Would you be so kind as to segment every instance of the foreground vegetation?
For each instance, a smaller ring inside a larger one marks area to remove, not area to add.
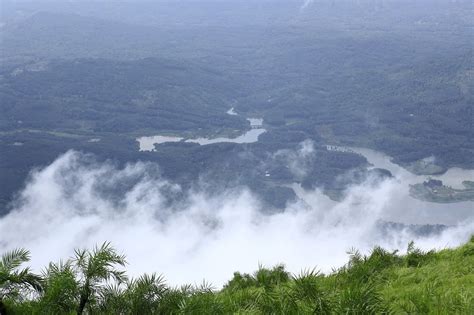
[[[458,248],[424,252],[414,247],[413,243],[408,245],[407,253],[403,255],[375,247],[368,256],[352,250],[348,264],[329,275],[324,275],[314,270],[303,271],[295,276],[286,271],[282,265],[269,269],[260,267],[253,275],[235,272],[233,277],[220,291],[206,283],[196,286],[169,287],[162,277],[155,274],[144,275],[136,279],[129,279],[123,269],[126,264],[125,256],[120,255],[108,242],[92,250],[76,250],[74,257],[66,261],[51,264],[38,276],[28,268],[21,269],[21,265],[30,259],[28,251],[20,249],[5,253],[0,262],[0,314],[234,314],[471,314],[474,309],[474,235],[468,243]]]

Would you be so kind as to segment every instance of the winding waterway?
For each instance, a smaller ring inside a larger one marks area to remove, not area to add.
[[[252,129],[234,138],[223,137],[211,138],[202,137],[198,138],[191,138],[187,139],[183,137],[158,135],[140,137],[136,139],[139,144],[139,151],[155,151],[155,145],[172,142],[180,142],[197,143],[201,145],[206,145],[218,143],[254,143],[258,141],[260,135],[267,131],[262,127],[263,123],[263,119],[259,118],[247,118]],[[226,113],[230,115],[239,115],[232,108]]]
[[[229,142],[234,143],[253,143],[258,141],[259,136],[265,132],[265,129],[253,129],[235,138],[220,137],[216,138],[204,138],[188,139],[184,141],[186,142],[197,143],[201,145],[207,145],[209,144]]]
[[[416,175],[391,161],[391,157],[381,152],[365,148],[351,147],[346,148],[362,155],[372,164],[372,168],[381,168],[389,170],[395,178],[386,182],[387,188],[384,196],[380,197],[386,199],[383,206],[384,208],[382,212],[384,220],[412,224],[439,224],[454,225],[466,220],[470,220],[474,219],[474,202],[470,201],[451,203],[437,203],[418,200],[410,196],[409,189],[410,185],[421,183],[430,178],[442,180],[444,184],[457,188],[463,188],[462,181],[467,180],[474,181],[474,170],[457,168],[458,167],[448,169],[444,174],[438,175]],[[312,196],[298,187],[293,187],[298,196],[304,200]],[[337,202],[331,201],[327,196],[325,202],[328,207],[334,206]]]
[[[455,167],[448,169],[445,173],[438,175],[417,175],[412,173],[391,161],[391,157],[383,153],[373,150],[364,148],[350,147],[349,149],[366,157],[369,163],[373,164],[373,167],[387,169],[399,180],[407,184],[414,184],[423,182],[429,177],[435,179],[442,180],[444,184],[454,188],[463,189],[462,181],[467,180],[474,181],[474,169],[471,170]]]

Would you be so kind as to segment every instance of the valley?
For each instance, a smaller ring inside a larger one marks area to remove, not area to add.
[[[474,307],[474,250],[474,140],[473,3],[468,0],[106,0],[0,0],[0,315],[17,314],[468,314]]]

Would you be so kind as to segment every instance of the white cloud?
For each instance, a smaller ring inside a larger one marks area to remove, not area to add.
[[[290,271],[297,272],[304,268],[317,267],[327,272],[347,262],[346,252],[351,246],[366,251],[376,244],[393,249],[401,246],[403,250],[412,238],[423,248],[454,246],[465,241],[474,230],[473,220],[448,229],[439,235],[426,238],[413,235],[408,230],[382,234],[377,228],[387,211],[403,211],[403,206],[396,203],[397,181],[388,180],[376,186],[365,184],[351,188],[346,199],[339,203],[332,202],[318,191],[301,192],[305,200],[289,205],[284,212],[271,215],[262,214],[258,200],[248,190],[228,191],[218,196],[212,196],[202,192],[189,192],[181,202],[170,205],[168,199],[180,191],[180,187],[161,178],[155,165],[147,163],[130,164],[121,169],[110,163],[98,164],[89,156],[71,151],[58,158],[54,163],[32,175],[13,211],[0,220],[0,251],[22,246],[31,250],[33,267],[38,270],[52,260],[69,257],[77,247],[89,247],[107,240],[127,255],[130,264],[127,268],[132,275],[147,272],[162,272],[171,284],[178,284],[199,282],[204,278],[216,285],[222,285],[235,271],[252,272],[260,262],[268,266],[284,262]],[[298,154],[310,154],[312,145],[302,144]]]
[[[314,0],[304,0],[303,4],[301,5],[300,10],[304,10],[305,9],[312,4]]]
[[[285,149],[279,150],[272,155],[273,159],[283,159],[287,165],[291,173],[299,180],[303,180],[307,175],[310,166],[311,160],[315,157],[315,153],[314,144],[312,140],[305,140],[300,143],[298,149],[296,150]]]

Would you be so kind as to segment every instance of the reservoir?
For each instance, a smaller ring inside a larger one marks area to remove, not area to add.
[[[170,142],[180,142],[182,141],[190,143],[197,143],[201,145],[206,145],[218,143],[237,143],[241,144],[246,143],[254,143],[258,141],[260,135],[267,131],[262,127],[263,123],[263,119],[259,118],[247,118],[252,129],[234,138],[223,137],[211,138],[202,137],[198,138],[187,138],[176,136],[166,136],[162,135],[146,136],[140,137],[135,140],[139,142],[139,151],[155,151],[155,144],[160,144]],[[239,115],[233,111],[233,107],[226,113],[230,115]]]
[[[439,224],[454,225],[466,220],[470,220],[474,219],[474,202],[470,201],[466,201],[453,203],[441,203],[429,202],[416,199],[410,196],[409,191],[409,185],[425,182],[428,178],[442,180],[444,184],[457,188],[463,188],[462,181],[467,180],[474,181],[474,170],[470,169],[464,169],[456,167],[448,169],[444,174],[436,175],[417,175],[410,172],[391,161],[391,157],[381,152],[364,148],[350,147],[349,149],[364,156],[372,164],[374,168],[383,168],[389,170],[395,178],[390,181],[390,202],[387,203],[386,220],[395,222],[399,222],[415,224]]]

